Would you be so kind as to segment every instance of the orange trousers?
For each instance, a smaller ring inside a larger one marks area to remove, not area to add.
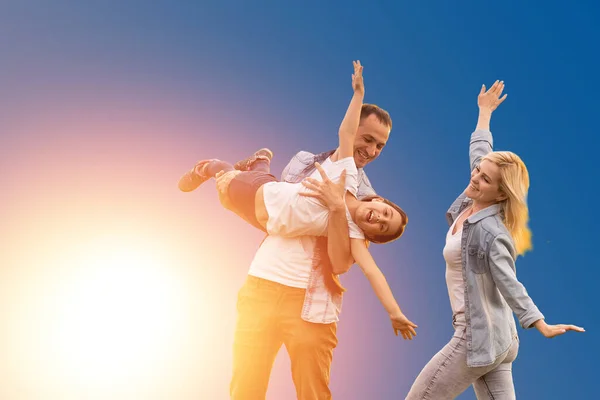
[[[334,348],[337,346],[336,323],[324,324],[312,323],[302,320],[301,313],[306,290],[287,286],[271,281],[250,276],[239,292],[237,305],[238,316],[234,340],[233,358],[233,374],[230,386],[230,395],[232,400],[264,400],[274,360],[283,343],[287,350],[291,361],[292,375],[296,390],[298,400],[328,400],[332,398],[329,388],[330,371]]]

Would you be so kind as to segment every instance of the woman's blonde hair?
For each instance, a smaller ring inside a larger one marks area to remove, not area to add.
[[[527,203],[527,195],[529,187],[529,175],[526,166],[519,156],[509,151],[502,151],[489,153],[481,159],[491,161],[500,168],[500,173],[501,179],[499,185],[501,191],[508,197],[500,203],[503,213],[503,221],[505,225],[510,233],[515,244],[517,254],[521,255],[532,249],[532,233],[528,226],[529,218],[529,213]]]

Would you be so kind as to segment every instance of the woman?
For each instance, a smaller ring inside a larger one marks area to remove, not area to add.
[[[219,160],[205,160],[198,163],[179,180],[179,189],[188,193],[218,174],[231,174],[227,190],[227,207],[251,224],[269,234],[286,237],[309,236],[327,236],[329,209],[312,197],[309,191],[311,186],[310,182],[298,183],[279,182],[270,172],[271,150],[261,149],[248,159],[238,162],[235,166]],[[403,234],[408,219],[403,210],[393,203],[380,197],[374,197],[360,201],[356,197],[358,186],[358,171],[353,157],[355,137],[359,125],[364,93],[361,62],[354,62],[354,72],[352,79],[354,94],[339,130],[339,145],[337,150],[320,166],[312,177],[326,179],[343,182],[343,189],[339,200],[345,203],[349,230],[351,255],[366,275],[383,305],[391,316],[394,329],[401,332],[405,339],[412,339],[417,326],[408,320],[401,312],[386,281],[367,248],[368,242],[387,243],[398,238]]]
[[[430,360],[413,383],[407,399],[454,399],[472,384],[478,399],[515,399],[511,365],[518,353],[519,341],[513,316],[514,312],[523,328],[536,327],[546,338],[564,334],[567,330],[584,331],[574,325],[546,325],[543,316],[516,277],[515,258],[531,249],[531,233],[528,227],[528,210],[526,201],[529,184],[528,172],[525,165],[517,155],[511,152],[492,152],[492,136],[489,129],[491,114],[506,98],[506,94],[501,98],[505,83],[496,81],[486,93],[484,85],[478,97],[479,115],[477,127],[471,138],[470,151],[471,179],[466,189],[451,206],[447,214],[450,227],[443,252],[446,263],[446,279],[453,316],[454,335],[448,344]]]

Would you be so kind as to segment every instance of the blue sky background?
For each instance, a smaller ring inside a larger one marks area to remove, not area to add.
[[[273,168],[278,174],[291,156],[300,149],[317,152],[336,147],[337,128],[351,95],[352,60],[359,59],[365,67],[366,100],[389,110],[394,124],[387,148],[366,171],[376,191],[403,206],[411,220],[403,239],[389,246],[374,246],[374,253],[406,314],[419,325],[418,337],[410,343],[393,336],[386,315],[357,267],[342,279],[348,289],[338,330],[339,342],[332,369],[332,388],[335,399],[403,399],[421,368],[450,338],[452,329],[442,253],[447,227],[443,213],[468,182],[468,141],[477,119],[476,97],[481,85],[504,79],[508,98],[492,116],[495,149],[516,151],[528,165],[531,181],[529,204],[535,250],[517,261],[518,276],[550,323],[572,323],[586,327],[586,334],[570,334],[548,341],[536,331],[520,331],[521,349],[513,368],[517,397],[529,399],[592,398],[598,347],[598,274],[596,204],[600,169],[597,164],[598,52],[600,7],[594,2],[446,2],[375,1],[371,2],[111,1],[4,1],[0,7],[0,182],[6,189],[4,219],[27,212],[20,200],[20,189],[40,187],[38,200],[63,183],[68,188],[52,197],[79,208],[72,195],[82,189],[81,180],[59,174],[25,173],[23,168],[53,168],[53,163],[87,171],[94,159],[94,178],[117,197],[110,204],[119,211],[118,196],[133,197],[115,182],[150,185],[164,205],[160,212],[187,213],[186,240],[207,226],[207,215],[223,216],[230,229],[203,242],[207,248],[217,243],[240,244],[238,254],[222,253],[223,265],[236,264],[226,278],[214,264],[189,276],[223,289],[203,299],[210,304],[224,304],[232,317],[235,297],[260,236],[211,202],[196,210],[205,193],[183,198],[173,184],[198,158],[220,157],[234,161],[258,147],[269,146],[275,153]],[[273,372],[269,400],[294,398],[287,356],[280,354]],[[145,122],[154,127],[125,138],[98,126],[108,122]],[[42,130],[18,131],[24,121],[35,121],[39,115],[56,117],[52,135]],[[180,382],[190,387],[190,398],[207,398],[192,374]],[[95,127],[77,130],[77,137],[60,137],[61,127]],[[177,223],[157,227],[164,234],[179,235]],[[200,264],[204,250],[188,248],[189,258]],[[225,383],[213,392],[211,399],[228,398]],[[232,321],[214,327],[232,336]],[[9,286],[12,273],[5,269],[3,283]],[[153,125],[158,112],[165,116],[159,126]],[[471,388],[459,399],[475,399]],[[229,358],[230,346],[226,341],[222,357]],[[11,235],[11,227],[3,224],[3,235]],[[158,180],[142,172],[147,166]],[[2,371],[11,376],[7,360]],[[96,114],[102,106],[111,113]]]

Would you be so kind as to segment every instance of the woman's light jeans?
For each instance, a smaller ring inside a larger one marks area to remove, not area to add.
[[[517,335],[514,336],[510,348],[491,365],[483,367],[468,367],[466,361],[466,327],[464,315],[460,314],[454,318],[455,332],[449,343],[442,348],[429,362],[419,374],[406,398],[408,400],[437,400],[454,399],[472,385],[478,400],[515,400],[515,394],[512,376],[512,362],[516,359],[519,346],[519,340]]]

